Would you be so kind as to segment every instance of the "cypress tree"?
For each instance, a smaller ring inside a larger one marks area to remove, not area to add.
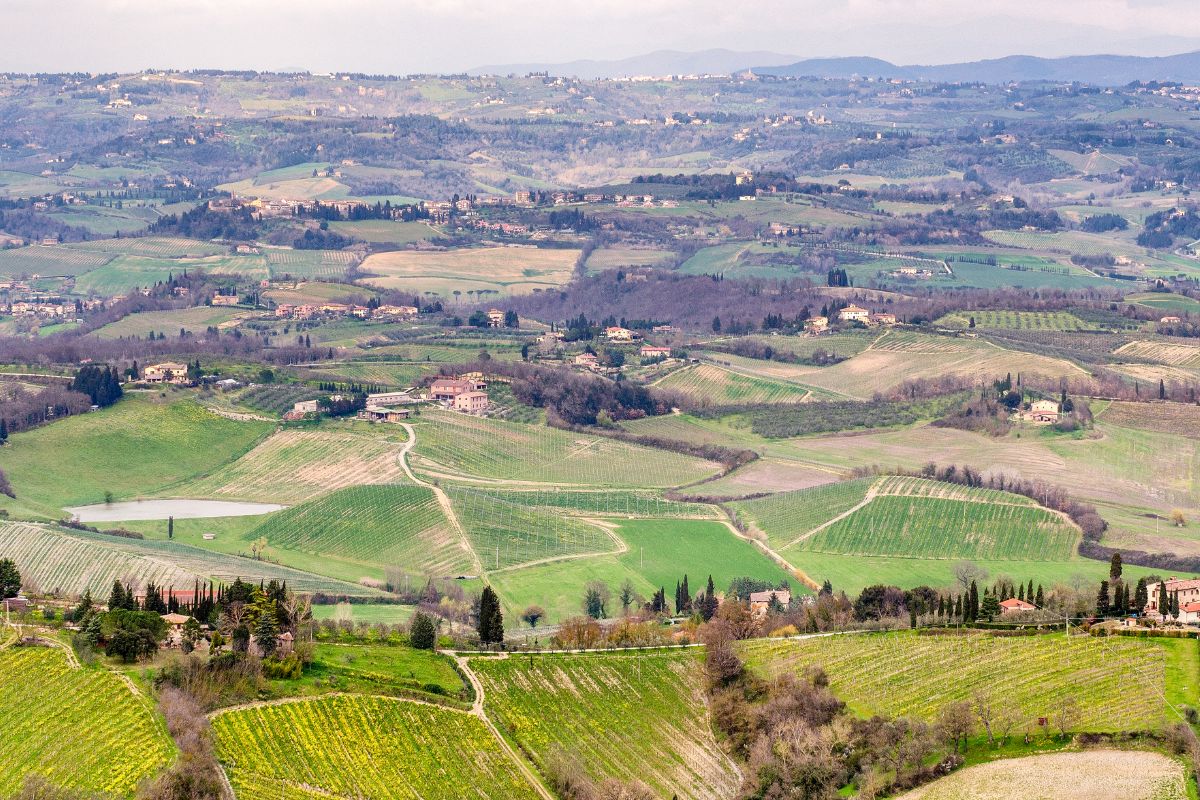
[[[674,602],[677,615],[681,615],[683,610],[683,605],[681,597],[681,585],[677,580],[674,594],[675,600]]]
[[[1142,614],[1148,602],[1148,593],[1146,580],[1143,576],[1137,582],[1134,594],[1133,604],[1133,608],[1137,613]]]
[[[1114,552],[1110,560],[1110,570],[1109,577],[1111,582],[1115,583],[1121,578],[1123,569],[1122,559],[1119,552]]]
[[[690,612],[692,609],[692,600],[688,581],[688,577],[685,573],[680,590],[680,598],[682,602],[682,609],[684,613]]]
[[[1043,588],[1041,584],[1038,584],[1037,588],[1036,595],[1035,605],[1040,608],[1044,606],[1044,599]]]
[[[1100,617],[1107,617],[1110,612],[1110,603],[1109,592],[1110,588],[1108,580],[1102,580],[1097,593],[1096,602],[1096,614]]]
[[[125,607],[126,599],[125,591],[123,586],[119,579],[114,581],[108,602],[108,609],[113,610]]]
[[[503,619],[499,601],[497,595],[490,586],[485,586],[480,599],[478,630],[481,642],[486,644],[503,642],[504,636]]]
[[[1017,599],[1023,601],[1025,600],[1025,588],[1023,584],[1020,584],[1018,587]]]
[[[1159,581],[1159,596],[1157,606],[1160,615],[1165,617],[1169,613],[1170,605],[1170,600],[1166,586],[1166,581]]]
[[[979,596],[976,582],[972,580],[969,590],[969,595],[967,607],[965,610],[965,616],[968,621],[973,622],[977,620],[979,612]]]

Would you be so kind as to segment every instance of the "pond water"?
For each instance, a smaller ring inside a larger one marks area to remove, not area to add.
[[[66,511],[83,523],[135,520],[164,520],[171,516],[177,519],[194,518],[211,518],[259,515],[280,510],[286,507],[277,504],[172,498],[127,501],[66,508]]]

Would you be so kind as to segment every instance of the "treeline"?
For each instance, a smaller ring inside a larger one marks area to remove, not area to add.
[[[121,398],[123,394],[117,370],[110,366],[105,366],[102,370],[99,366],[88,365],[83,367],[78,371],[69,387],[71,391],[87,395],[93,404],[102,408],[111,405]]]
[[[1192,241],[1200,239],[1200,215],[1193,208],[1181,209],[1173,208],[1148,215],[1144,222],[1142,231],[1137,238],[1137,245],[1154,248],[1170,248],[1179,236]]]
[[[93,404],[92,397],[61,385],[50,385],[36,392],[31,392],[22,388],[13,389],[0,405],[0,422],[4,427],[5,434],[29,429],[59,418],[87,412]]]

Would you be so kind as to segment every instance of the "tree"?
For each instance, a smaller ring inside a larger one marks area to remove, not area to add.
[[[620,588],[620,592],[619,596],[622,607],[622,615],[628,615],[628,610],[630,606],[635,600],[637,595],[634,585],[630,579],[626,579],[622,584]]]
[[[718,333],[721,331],[722,327],[721,321],[719,316],[714,316],[712,323],[712,330],[714,333]]]
[[[485,586],[480,598],[478,629],[480,641],[485,644],[502,643],[504,638],[503,618],[499,600],[494,590],[489,586]]]
[[[961,561],[955,564],[954,569],[955,578],[962,587],[964,592],[968,590],[972,582],[987,580],[988,575],[987,571],[971,561]]]
[[[980,608],[978,592],[976,582],[972,580],[969,587],[968,600],[967,608],[965,610],[965,616],[968,621],[973,622],[978,619]]]
[[[0,445],[6,442],[8,438],[8,432],[7,423],[4,418],[0,418]]]
[[[1121,579],[1123,568],[1122,559],[1119,552],[1114,552],[1110,560],[1110,568],[1109,575],[1110,579],[1114,584]]]
[[[153,612],[135,611],[120,608],[104,613],[101,627],[101,635],[106,643],[105,653],[111,657],[119,657],[128,663],[150,656],[158,649],[159,643],[166,637],[166,625],[161,616]]]
[[[1038,584],[1036,593],[1036,597],[1034,603],[1038,608],[1044,607],[1045,602],[1043,588],[1041,584]]]
[[[1137,582],[1132,602],[1132,606],[1130,610],[1140,615],[1148,602],[1148,596],[1147,583],[1145,577],[1141,577]]]
[[[1166,581],[1159,581],[1159,595],[1157,605],[1158,613],[1165,618],[1169,614],[1170,608],[1170,598],[1167,591],[1166,585]]]
[[[274,655],[277,647],[279,632],[276,614],[271,613],[271,609],[263,609],[254,628],[254,638],[261,656],[266,657]]]
[[[1079,710],[1078,703],[1073,696],[1065,696],[1060,699],[1054,710],[1053,716],[1054,724],[1058,730],[1061,737],[1065,737],[1068,731],[1073,730],[1079,720]]]
[[[436,646],[436,627],[432,616],[421,611],[417,611],[414,615],[410,627],[410,643],[413,648],[424,650],[434,650]]]
[[[181,649],[185,654],[191,653],[194,649],[201,636],[201,627],[199,622],[193,617],[189,617],[182,627],[180,643]]]
[[[942,707],[937,719],[936,726],[943,740],[953,745],[954,750],[958,751],[962,742],[968,739],[974,733],[975,725],[975,717],[968,701],[964,700],[950,703]]]
[[[167,526],[168,539],[173,539],[174,523],[173,516],[169,516],[168,519],[168,528]]]
[[[985,689],[979,689],[974,694],[972,700],[972,707],[986,733],[989,744],[994,744],[994,739],[992,727],[995,711],[992,695]]]
[[[607,617],[607,605],[610,599],[610,593],[607,584],[602,581],[595,580],[587,583],[583,603],[583,611],[590,617],[594,619],[602,619]]]
[[[688,577],[685,573],[681,584],[678,589],[676,605],[676,613],[680,615],[691,612],[692,608],[692,599],[688,581]]]
[[[980,608],[980,614],[985,617],[990,621],[1000,614],[1000,607],[998,597],[996,593],[989,593],[986,589]]]
[[[521,615],[521,619],[527,623],[531,628],[535,628],[539,620],[544,617],[545,613],[544,609],[538,605],[529,605]]]
[[[1108,580],[1102,580],[1099,587],[1096,598],[1096,615],[1099,617],[1107,617],[1111,611],[1110,600],[1110,586]]]
[[[13,560],[5,558],[0,560],[0,599],[4,599],[16,597],[20,590],[21,586],[21,577],[18,568]]]
[[[716,613],[719,603],[716,597],[713,579],[710,573],[707,582],[705,592],[701,599],[700,608],[700,612],[702,617],[706,622],[711,620]]]
[[[1184,514],[1181,509],[1173,509],[1170,516],[1172,524],[1176,527],[1186,527],[1187,522]]]

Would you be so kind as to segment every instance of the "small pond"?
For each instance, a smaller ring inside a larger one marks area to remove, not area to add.
[[[194,518],[211,518],[258,515],[280,510],[285,507],[277,504],[172,498],[125,501],[66,508],[67,512],[83,523],[143,520],[158,520],[173,517],[177,519]]]

